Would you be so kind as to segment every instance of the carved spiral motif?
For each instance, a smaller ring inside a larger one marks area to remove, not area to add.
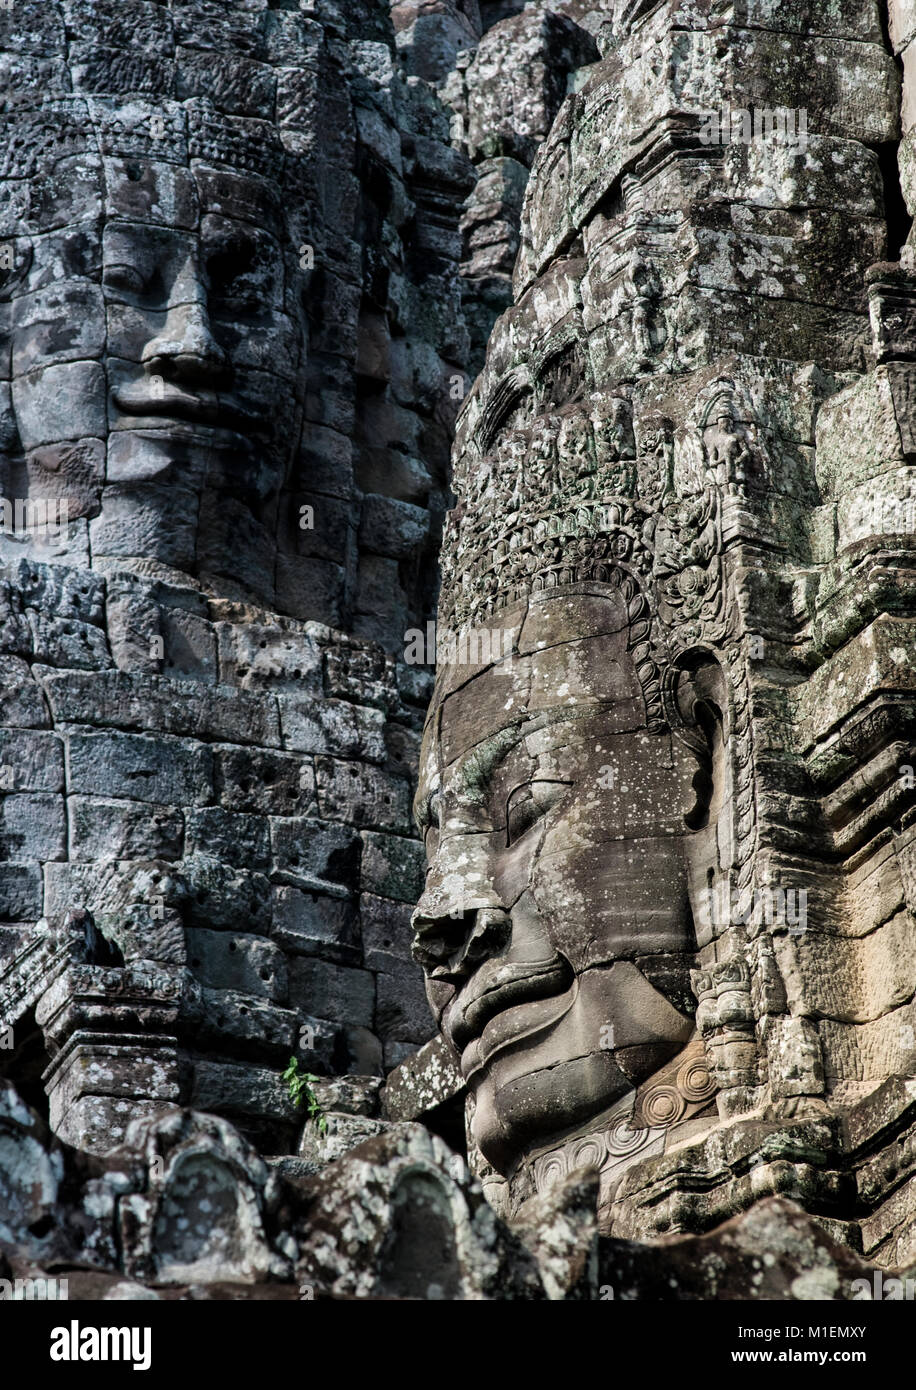
[[[647,1090],[641,1100],[640,1113],[649,1127],[670,1126],[680,1119],[686,1108],[686,1100],[676,1087],[667,1085],[658,1085]]]
[[[565,1175],[568,1170],[566,1159],[562,1150],[548,1155],[537,1165],[535,1176],[536,1188],[539,1193],[547,1192],[557,1184]]]
[[[605,1146],[600,1137],[595,1136],[585,1139],[574,1145],[570,1157],[570,1167],[574,1169],[588,1167],[601,1168],[608,1157]]]
[[[712,1078],[705,1058],[698,1057],[684,1063],[677,1073],[676,1082],[678,1090],[688,1103],[699,1103],[709,1099],[716,1093],[716,1085]]]
[[[614,1157],[628,1156],[643,1147],[649,1141],[649,1135],[647,1129],[637,1129],[631,1128],[629,1117],[623,1117],[613,1124],[606,1136],[609,1152]]]

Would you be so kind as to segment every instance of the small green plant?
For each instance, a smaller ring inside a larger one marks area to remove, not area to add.
[[[323,1137],[327,1133],[328,1125],[327,1119],[311,1086],[319,1080],[317,1076],[300,1070],[300,1065],[297,1057],[292,1057],[281,1078],[287,1083],[289,1096],[293,1104],[298,1108],[306,1103],[308,1119],[316,1121],[318,1133]]]

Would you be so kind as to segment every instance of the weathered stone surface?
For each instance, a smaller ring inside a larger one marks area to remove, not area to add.
[[[264,1163],[224,1119],[175,1111],[159,1120],[138,1122],[129,1129],[126,1144],[131,1159],[145,1176],[141,1187],[123,1196],[118,1205],[118,1227],[125,1271],[130,1278],[168,1285],[219,1280],[248,1283],[286,1275],[287,1262],[269,1246],[265,1225],[278,1196]]]
[[[368,892],[401,902],[413,904],[422,890],[424,862],[421,846],[413,839],[363,830],[361,837],[363,843],[362,860],[362,884]]]
[[[97,796],[75,796],[68,797],[69,854],[72,859],[93,861],[104,855],[123,860],[161,859],[172,860],[181,857],[184,831],[184,816],[177,808],[135,801],[105,799]]]
[[[396,1067],[389,1075],[384,1092],[384,1114],[395,1120],[415,1120],[428,1111],[462,1093],[464,1089],[464,1081],[446,1044],[438,1036],[420,1048],[412,1058]]]
[[[420,1126],[397,1126],[353,1150],[326,1173],[317,1192],[312,1231],[304,1234],[297,1271],[301,1278],[341,1297],[410,1298],[425,1300],[544,1298],[534,1262],[511,1235],[499,1226],[477,1187],[470,1184],[463,1163]],[[342,1232],[352,1232],[345,1251]]]
[[[297,1156],[307,1164],[310,1172],[321,1172],[327,1164],[347,1154],[365,1142],[385,1132],[388,1127],[384,1121],[375,1118],[323,1111],[324,1128],[320,1133],[315,1122],[305,1125]]]
[[[374,975],[370,971],[334,965],[325,961],[304,956],[290,958],[290,998],[292,1005],[305,1013],[313,1014],[347,1027],[372,1027],[375,1019],[376,984]]]
[[[430,866],[413,925],[433,1014],[466,1083],[470,1159],[497,1211],[518,1218],[591,1166],[600,1170],[600,1229],[633,1239],[705,1230],[777,1192],[830,1219],[837,1239],[894,1264],[907,1258],[914,1184],[867,1160],[860,1113],[880,1095],[886,1146],[908,1144],[912,1066],[911,711],[910,363],[915,340],[906,147],[899,190],[875,180],[874,141],[895,141],[908,105],[873,7],[753,9],[620,4],[597,36],[600,55],[564,92],[534,83],[504,100],[519,49],[508,38],[576,27],[534,6],[493,26],[445,89],[462,115],[456,131],[479,159],[530,164],[510,306],[489,335],[485,365],[458,422],[454,489],[442,554],[439,673],[424,737],[417,808]],[[494,232],[471,205],[467,224],[484,272],[499,275],[515,168],[492,164],[478,186],[492,194]],[[854,1171],[870,1195],[863,1211],[840,1175]],[[891,21],[892,44],[907,45],[905,18]]]
[[[0,197],[0,1066],[48,1116],[55,1138],[8,1092],[0,1122],[9,1269],[73,1267],[93,1297],[237,1297],[268,1282],[330,1298],[850,1298],[855,1275],[913,1266],[916,897],[912,652],[916,316],[916,23],[909,0],[730,0],[727,4],[573,0],[318,0],[302,8],[19,0],[0,14],[0,69],[7,77]],[[450,492],[437,632],[435,555]]]
[[[209,749],[203,744],[171,738],[154,738],[150,736],[106,732],[102,733],[72,734],[67,741],[69,786],[75,794],[87,794],[94,790],[108,797],[122,797],[168,804],[204,805],[212,799],[212,761]]]
[[[54,1124],[99,1152],[123,1137],[130,1116],[203,1095],[244,1121],[259,1143],[290,1143],[288,1104],[278,1075],[292,1049],[323,1073],[384,1064],[375,1006],[377,976],[358,933],[361,890],[413,896],[411,796],[420,700],[401,697],[395,673],[408,626],[430,618],[432,552],[446,501],[449,448],[468,346],[459,311],[460,211],[473,171],[449,140],[448,111],[426,80],[406,81],[386,0],[278,12],[244,5],[115,10],[104,0],[40,6],[0,14],[0,67],[14,61],[0,184],[0,814],[1,1023],[13,1026],[11,1070],[44,1068],[29,1011],[39,1008],[58,1068],[48,1076]],[[362,831],[403,841],[361,875]],[[71,935],[101,980],[70,977]],[[239,1094],[207,1070],[207,1066],[236,1068]],[[83,1058],[99,1085],[81,1086]]]
[[[272,935],[285,950],[297,954],[314,954],[353,965],[360,959],[356,908],[349,898],[282,886],[276,889],[272,928]]]

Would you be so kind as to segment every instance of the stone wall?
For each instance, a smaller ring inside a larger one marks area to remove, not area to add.
[[[128,10],[70,2],[0,11],[0,39],[10,60],[6,163],[0,173],[0,324],[11,349],[0,368],[0,482],[13,511],[0,536],[3,660],[0,909],[4,1023],[12,1032],[0,1062],[70,1140],[99,1148],[121,1139],[128,1116],[180,1100],[232,1115],[268,1148],[288,1145],[294,1116],[279,1074],[292,1052],[317,1073],[384,1073],[432,1035],[421,975],[409,958],[409,912],[423,884],[411,807],[430,666],[405,663],[407,633],[433,616],[453,421],[495,316],[508,301],[526,173],[578,66],[598,57],[588,29],[552,9],[372,3],[206,9],[133,0]],[[166,391],[229,386],[219,352],[282,423],[274,478],[252,484],[222,479],[155,415],[135,425],[116,393],[132,373]],[[261,241],[246,282],[222,292],[216,280],[253,226]],[[106,270],[114,237],[137,236],[144,286]],[[201,249],[171,289],[155,277],[192,243]],[[190,377],[159,345],[162,338],[204,356]],[[64,499],[68,524],[41,534],[29,521]],[[257,320],[242,291],[267,304],[272,318]]]
[[[512,1299],[742,1298],[758,1274],[771,1298],[856,1297],[855,1284],[913,1263],[914,823],[908,642],[914,329],[911,7],[860,0],[495,0],[168,0],[21,0],[1,10],[0,208],[0,1279],[66,1267],[86,1297],[227,1296]],[[485,855],[481,807],[498,723],[539,701],[542,734],[572,682],[584,706],[608,673],[620,727],[597,724],[584,777],[571,736],[530,750],[554,768],[535,796],[497,799]],[[509,682],[444,664],[437,699],[450,715],[441,759],[434,708],[418,804],[433,862],[428,876],[413,817],[455,416],[484,359],[461,419],[440,616],[451,630],[511,611]],[[804,103],[806,143],[706,138],[710,108]],[[746,910],[774,888],[812,897],[812,927]],[[568,827],[554,815],[546,854],[518,844],[580,782],[585,791]],[[598,779],[607,737],[628,782]],[[414,949],[424,962],[444,1037],[436,1038]],[[587,603],[554,610],[542,599],[571,586]],[[419,666],[406,659],[411,631],[428,647]],[[727,904],[722,918],[702,914],[703,893]],[[511,915],[535,879],[540,901]]]
[[[120,1141],[129,1119],[179,1101],[233,1116],[268,1150],[288,1150],[299,1118],[279,1077],[291,1054],[317,1073],[383,1074],[432,1033],[419,970],[409,960],[409,913],[423,880],[410,807],[430,668],[404,662],[407,631],[431,617],[453,421],[464,392],[470,341],[461,316],[459,216],[474,170],[449,141],[449,113],[423,77],[402,73],[385,2],[222,5],[24,1],[0,12],[6,90],[0,196],[0,492],[10,507],[0,537],[0,855],[0,1064],[70,1140],[100,1150]],[[214,425],[223,416],[256,441],[241,466]]]

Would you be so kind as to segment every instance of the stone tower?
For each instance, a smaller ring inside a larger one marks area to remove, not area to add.
[[[856,1298],[855,1283],[916,1268],[916,925],[913,574],[916,331],[912,66],[916,18],[901,0],[0,0],[0,1174],[0,1280],[67,1270],[74,1298],[547,1299]]]
[[[913,713],[913,294],[906,78],[911,23],[870,4],[658,3],[620,0],[596,35],[603,59],[579,79],[538,153],[526,195],[512,304],[491,333],[485,367],[459,422],[454,485],[459,498],[445,532],[440,626],[454,632],[457,658],[441,667],[427,724],[419,806],[432,870],[414,921],[431,1004],[467,1085],[471,1158],[497,1208],[516,1218],[569,1172],[599,1168],[603,1229],[630,1238],[707,1229],[771,1193],[794,1197],[845,1243],[888,1265],[914,1257],[916,1186],[910,1180],[916,1074]]]
[[[127,1122],[181,1102],[232,1117],[267,1153],[293,1149],[299,1121],[279,1076],[293,1054],[307,1070],[381,1077],[431,1033],[418,970],[409,960],[409,912],[422,880],[409,807],[429,671],[403,663],[405,631],[428,616],[453,417],[463,391],[467,336],[460,316],[458,216],[472,168],[448,143],[448,114],[425,82],[400,77],[386,4],[222,5],[19,1],[0,12],[5,87],[0,195],[0,469],[0,663],[0,1009],[3,1070],[67,1141],[101,1153],[123,1139]]]

